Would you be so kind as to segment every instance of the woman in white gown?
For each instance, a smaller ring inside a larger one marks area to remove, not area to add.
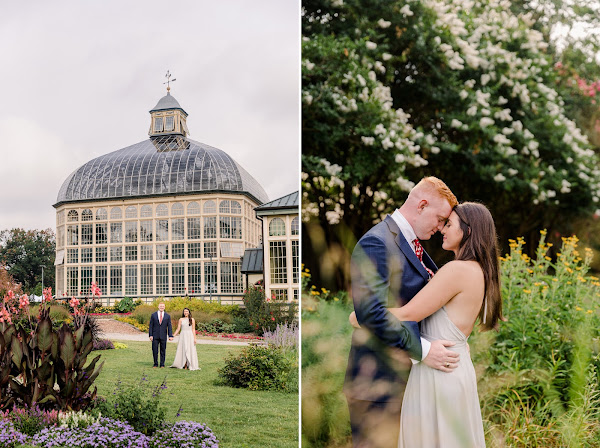
[[[450,373],[439,371],[420,363],[412,367],[402,403],[400,435],[398,446],[402,448],[424,447],[463,448],[485,447],[483,426],[477,390],[476,377],[466,341],[479,317],[482,330],[493,330],[502,317],[497,238],[493,218],[485,206],[475,203],[463,203],[454,208],[442,232],[444,249],[455,252],[456,258],[441,268],[424,288],[403,307],[389,309],[399,320],[420,322],[421,337],[431,341],[443,339],[455,342],[449,349],[459,352],[460,360]],[[351,316],[352,325],[357,325],[355,317]]]
[[[177,328],[173,336],[176,336],[181,332],[174,361],[171,367],[183,369],[195,370],[199,370],[196,348],[195,321],[192,317],[191,312],[188,308],[184,308],[182,316],[179,320]]]

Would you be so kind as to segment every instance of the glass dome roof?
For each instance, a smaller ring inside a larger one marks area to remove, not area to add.
[[[171,136],[155,137],[91,160],[73,172],[65,181],[60,189],[55,207],[65,203],[82,201],[206,192],[229,192],[246,194],[260,203],[269,201],[266,192],[254,178],[227,154],[221,150],[192,140],[185,137]]]

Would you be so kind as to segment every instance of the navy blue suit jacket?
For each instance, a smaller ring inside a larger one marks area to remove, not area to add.
[[[352,295],[356,315],[361,328],[354,330],[344,388],[346,395],[355,399],[380,402],[401,401],[410,363],[403,366],[394,356],[394,349],[402,349],[415,359],[421,359],[422,352],[418,324],[414,322],[401,322],[390,313],[386,308],[402,306],[412,299],[428,282],[429,275],[402,234],[392,217],[388,215],[386,219],[369,230],[358,242],[353,252],[351,263]],[[424,252],[423,261],[434,273],[438,268],[428,255]]]
[[[163,322],[159,324],[158,311],[151,315],[149,326],[149,336],[154,339],[161,340],[165,340],[169,337],[173,337],[172,327],[170,315],[165,312],[164,311]]]

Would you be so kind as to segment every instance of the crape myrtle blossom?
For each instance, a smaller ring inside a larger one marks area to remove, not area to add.
[[[397,1],[375,7],[361,15],[360,2],[349,0],[332,8],[327,1],[315,6],[314,23],[327,13],[335,16],[322,27],[303,26],[303,143],[303,220],[318,216],[324,222],[336,222],[358,207],[362,210],[379,210],[382,205],[397,206],[396,199],[424,174],[436,174],[455,188],[468,176],[472,185],[489,185],[489,200],[504,196],[508,204],[514,199],[522,206],[535,205],[549,213],[557,204],[592,203],[600,199],[600,164],[583,133],[565,111],[565,102],[556,89],[554,61],[531,13],[515,15],[508,0],[451,0]],[[322,159],[341,168],[339,173],[329,173]],[[582,84],[581,89],[591,93],[591,83]],[[433,79],[442,85],[429,85]],[[429,69],[432,60],[436,70]],[[379,193],[388,193],[385,200]]]

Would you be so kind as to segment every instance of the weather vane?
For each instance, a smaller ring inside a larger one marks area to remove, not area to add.
[[[167,90],[169,93],[170,89],[170,82],[173,82],[177,80],[175,79],[170,79],[172,75],[171,76],[169,69],[164,77],[168,80],[162,84],[167,84]]]

